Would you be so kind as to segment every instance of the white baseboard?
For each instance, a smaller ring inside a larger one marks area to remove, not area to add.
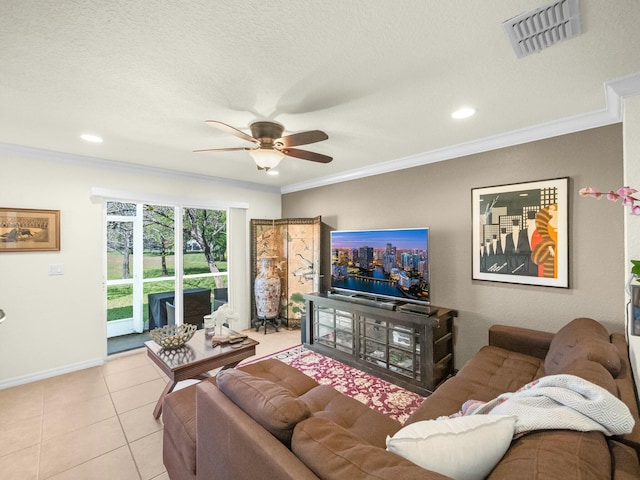
[[[58,368],[27,375],[20,377],[16,377],[4,380],[0,380],[0,390],[33,382],[60,375],[98,366],[103,366],[106,360],[105,358],[100,358],[92,360],[69,365]]]

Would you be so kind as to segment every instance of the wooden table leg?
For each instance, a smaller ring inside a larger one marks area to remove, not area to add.
[[[167,384],[162,393],[157,403],[153,413],[155,419],[159,418],[162,412],[162,407],[164,399],[167,395],[173,391],[178,382],[174,381],[175,380],[170,380]]]
[[[240,362],[240,361],[232,363],[222,366],[220,369],[221,371],[224,370],[231,368],[235,368]]]

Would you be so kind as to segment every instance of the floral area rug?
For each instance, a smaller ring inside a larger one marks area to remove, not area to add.
[[[423,401],[424,397],[381,379],[335,360],[307,349],[303,346],[299,346],[270,356],[288,364],[315,379],[318,383],[331,386],[340,392],[357,400],[369,407],[404,424],[410,415]]]

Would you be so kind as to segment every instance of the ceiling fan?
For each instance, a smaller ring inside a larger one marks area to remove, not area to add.
[[[320,130],[314,130],[283,136],[284,127],[276,122],[262,121],[255,122],[250,125],[251,135],[221,122],[210,120],[204,122],[213,127],[236,136],[242,139],[253,143],[254,147],[238,147],[194,150],[194,152],[205,152],[228,151],[247,150],[253,158],[257,165],[259,170],[268,170],[276,167],[284,156],[288,156],[321,163],[328,163],[332,161],[332,157],[317,153],[292,147],[314,143],[328,139],[328,135]]]

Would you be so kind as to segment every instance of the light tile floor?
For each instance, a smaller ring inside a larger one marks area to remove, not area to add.
[[[54,377],[0,391],[0,478],[15,480],[152,480],[169,480],[162,461],[162,422],[153,418],[152,412],[159,397],[167,382],[167,378],[147,356],[146,348],[110,356],[105,365]],[[256,349],[256,359],[300,344],[300,330],[283,329],[276,333],[272,329],[266,336],[263,329],[258,333],[251,329],[244,332],[260,342]]]

